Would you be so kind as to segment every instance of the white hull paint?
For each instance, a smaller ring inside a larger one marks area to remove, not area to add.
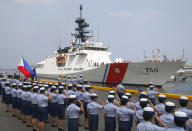
[[[70,76],[75,76],[80,77],[78,76],[82,75],[87,79],[92,82],[111,83],[116,83],[121,79],[122,79],[124,84],[143,85],[148,85],[150,81],[156,85],[161,86],[166,83],[167,80],[185,63],[183,62],[156,62],[158,63],[150,62],[139,62],[137,63],[127,63],[127,66],[126,71],[123,77],[123,78],[118,76],[119,73],[122,73],[120,69],[120,71],[116,71],[112,76],[109,76],[111,71],[120,68],[117,66],[117,67],[113,69],[113,68],[110,69],[111,64],[107,64],[94,69],[72,73],[66,73],[66,71],[63,71],[59,73],[49,72],[49,74],[45,73],[47,72],[42,73],[38,73],[38,72],[42,72],[37,69],[37,77],[40,78],[53,79],[57,79],[59,75]],[[124,64],[126,63],[112,63],[119,65]],[[115,79],[115,81],[111,81],[114,79]],[[109,78],[114,77],[111,79]]]

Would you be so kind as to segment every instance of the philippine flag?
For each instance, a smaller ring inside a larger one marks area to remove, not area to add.
[[[28,78],[35,75],[35,73],[33,69],[31,69],[31,68],[28,64],[23,57],[22,58],[19,64],[18,69],[26,78]]]

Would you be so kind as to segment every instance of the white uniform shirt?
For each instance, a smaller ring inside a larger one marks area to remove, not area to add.
[[[131,114],[135,114],[135,111],[131,110],[124,106],[120,106],[117,111],[117,117],[121,118],[120,119],[120,121],[129,121],[130,120],[130,116]]]
[[[162,115],[161,114],[160,118],[163,123],[169,128],[173,128],[177,126],[175,125],[174,120],[174,116],[170,113],[166,113]]]
[[[166,128],[160,127],[148,121],[144,121],[138,124],[140,125],[137,126],[137,130],[135,131],[166,131]]]
[[[74,118],[78,118],[79,112],[80,112],[80,108],[76,105],[72,103],[67,107],[67,111],[70,119],[71,117],[71,119]]]
[[[92,101],[93,102],[90,102],[87,106],[87,112],[88,110],[89,114],[96,115],[98,114],[98,109],[102,109],[102,105],[101,105],[97,103]]]
[[[117,91],[120,93],[124,93],[125,88],[124,87],[122,84],[118,84],[117,87]]]
[[[192,110],[188,109],[184,107],[181,107],[177,110],[187,113],[188,118],[191,119],[192,117]]]
[[[160,103],[154,107],[156,108],[163,114],[167,113],[166,112],[165,109],[165,105],[161,103]]]
[[[56,99],[58,104],[64,104],[66,96],[63,94],[58,94],[57,98]]]
[[[155,95],[159,93],[153,90],[149,90],[147,93],[148,97],[151,98],[155,98]]]
[[[38,104],[37,100],[38,94],[37,93],[33,93],[31,96],[31,100],[32,104]]]
[[[118,108],[117,106],[112,103],[109,103],[105,105],[104,108],[104,113],[109,117],[116,117],[116,112]]]
[[[40,107],[48,107],[48,97],[43,94],[41,94],[37,96],[37,100],[39,108]]]
[[[84,102],[91,102],[90,96],[92,95],[88,92],[86,92],[83,94],[83,98]]]
[[[138,123],[140,123],[144,121],[145,121],[143,117],[143,109],[141,109],[137,111],[136,114],[136,119]]]
[[[185,129],[180,127],[177,127],[173,128],[169,128],[165,131],[185,131],[187,130],[183,130]]]
[[[190,121],[192,121],[192,119],[189,119],[186,124],[186,131],[192,131],[192,127],[189,122]]]

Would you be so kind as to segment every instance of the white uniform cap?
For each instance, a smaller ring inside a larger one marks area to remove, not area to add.
[[[76,78],[76,76],[73,76],[73,78]]]
[[[112,90],[110,91],[108,92],[110,93],[114,93],[116,92]]]
[[[18,84],[14,83],[11,85],[15,86]]]
[[[150,112],[154,112],[154,109],[150,107],[146,107],[142,110],[145,111]]]
[[[56,86],[53,86],[50,88],[55,89],[56,89]]]
[[[70,86],[74,86],[71,84],[67,85]]]
[[[180,100],[188,100],[188,98],[184,96],[182,96],[181,95]]]
[[[165,105],[168,106],[175,106],[175,103],[171,102],[166,102]]]
[[[45,88],[43,87],[41,87],[40,90],[41,91],[45,90]]]
[[[32,87],[35,89],[36,89],[40,88],[37,86]]]
[[[29,86],[24,85],[23,88],[27,88]]]
[[[33,83],[32,85],[37,85],[37,83]]]
[[[114,95],[108,95],[108,98],[115,98]]]
[[[131,96],[131,94],[129,93],[125,93],[126,97],[127,95]]]
[[[44,85],[44,87],[48,87],[48,85]]]
[[[76,95],[70,95],[69,98],[76,98]]]
[[[18,86],[23,86],[23,84],[21,83],[19,83]]]
[[[187,114],[184,112],[180,111],[176,111],[174,114],[174,116],[179,117],[187,117]]]
[[[122,98],[127,99],[128,99],[128,97],[124,95],[123,94]]]
[[[52,85],[54,83],[48,83]]]
[[[142,92],[139,94],[148,95],[146,93]]]
[[[160,95],[157,97],[166,98],[166,96],[164,95]]]
[[[140,102],[147,102],[148,101],[147,98],[142,98],[141,97]]]
[[[155,86],[151,85],[150,84],[150,88],[153,88]]]
[[[97,97],[97,95],[98,94],[95,93],[91,94],[91,96]]]
[[[63,86],[59,86],[59,89],[63,89],[64,87]]]
[[[10,82],[6,82],[6,84],[10,84]]]
[[[82,85],[78,85],[78,87],[84,87]]]

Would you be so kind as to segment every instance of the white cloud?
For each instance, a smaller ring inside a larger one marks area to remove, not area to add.
[[[159,17],[164,14],[164,12],[160,10],[149,10],[139,9],[135,11],[122,10],[124,11],[110,11],[105,13],[108,15],[118,17],[129,17],[129,20],[133,22],[142,23],[148,22],[148,23],[153,21],[157,19]]]
[[[51,3],[57,1],[55,0],[16,0],[16,2],[24,4],[40,3],[43,4],[46,3],[44,4],[48,3]]]

